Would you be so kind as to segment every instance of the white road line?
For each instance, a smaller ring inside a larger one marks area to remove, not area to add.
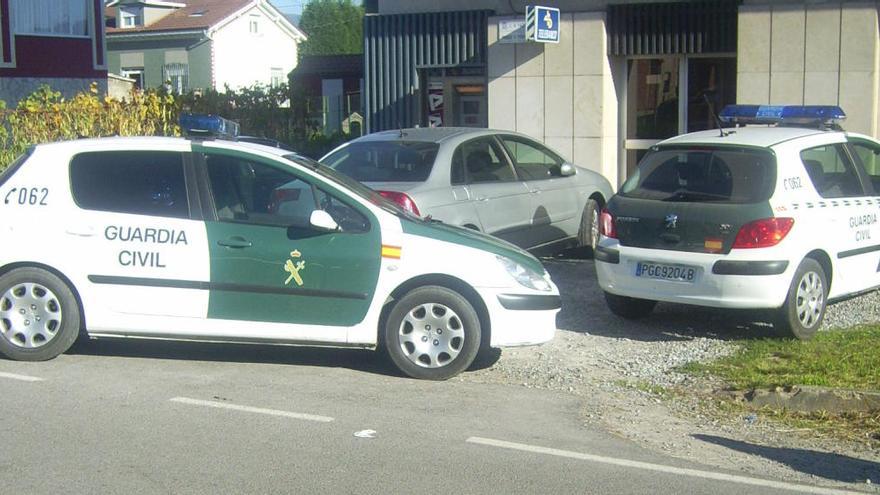
[[[477,444],[508,449],[549,455],[618,466],[692,477],[770,488],[825,495],[864,495],[859,492],[788,483],[714,472],[668,466],[625,459],[608,457],[556,449],[478,437],[471,437],[466,440],[467,443]]]
[[[270,409],[252,407],[214,401],[209,401],[180,397],[175,397],[168,400],[173,402],[199,406],[218,408],[273,416],[277,416],[319,422],[331,422],[335,419],[330,417],[300,413]]]
[[[0,372],[0,378],[5,378],[22,381],[29,382],[35,382],[44,381],[44,379],[42,378],[24,375]]]

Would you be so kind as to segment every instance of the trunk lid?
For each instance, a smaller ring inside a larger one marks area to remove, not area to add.
[[[608,210],[614,217],[618,240],[625,246],[705,253],[729,253],[740,227],[751,221],[774,216],[769,202],[776,180],[776,159],[769,150],[743,147],[722,147],[678,146],[656,149],[644,158],[635,174],[626,181],[619,193],[608,203]]]

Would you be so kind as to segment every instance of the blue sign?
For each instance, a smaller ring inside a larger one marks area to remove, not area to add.
[[[528,40],[545,43],[558,43],[560,40],[560,9],[541,6],[528,6],[526,12],[526,37]]]

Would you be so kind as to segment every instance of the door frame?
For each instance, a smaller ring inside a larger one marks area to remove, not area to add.
[[[678,91],[678,125],[677,134],[683,134],[687,132],[688,116],[688,85],[689,63],[690,59],[711,58],[737,58],[736,52],[721,52],[717,53],[685,54],[665,54],[618,57],[622,61],[618,66],[623,73],[617,88],[619,97],[618,112],[618,134],[619,138],[618,155],[618,187],[627,179],[627,151],[648,150],[663,139],[627,139],[628,80],[630,75],[629,62],[633,60],[639,60],[665,58],[679,58],[678,77],[679,84]]]

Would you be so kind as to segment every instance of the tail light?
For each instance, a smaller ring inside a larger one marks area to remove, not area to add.
[[[609,238],[617,238],[616,228],[614,221],[614,217],[607,209],[603,208],[600,214],[599,225],[601,234]]]
[[[418,208],[412,198],[404,193],[392,191],[378,191],[380,195],[400,206],[405,210],[417,216],[421,216]]]
[[[732,249],[742,249],[772,247],[782,241],[790,231],[794,223],[794,218],[767,218],[748,223],[741,227],[736,237]]]

